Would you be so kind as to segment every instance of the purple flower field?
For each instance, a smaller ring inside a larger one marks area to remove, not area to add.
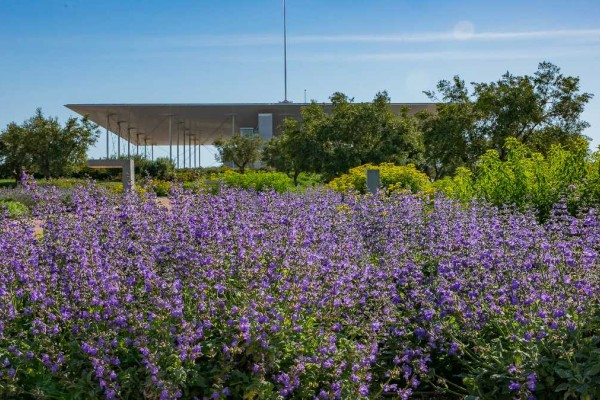
[[[42,236],[35,234],[30,220],[0,217],[0,398],[251,399],[461,398],[469,395],[484,398],[549,398],[585,390],[571,383],[587,384],[591,394],[596,375],[577,377],[574,364],[588,361],[568,357],[567,345],[583,346],[598,312],[600,219],[593,211],[574,219],[559,204],[548,222],[540,225],[534,216],[474,203],[467,206],[440,197],[432,200],[410,195],[385,197],[342,195],[330,191],[284,194],[223,190],[219,195],[173,192],[169,210],[147,195],[112,196],[92,186],[75,189],[67,202],[51,189],[34,189],[39,202],[34,216],[44,220]]]

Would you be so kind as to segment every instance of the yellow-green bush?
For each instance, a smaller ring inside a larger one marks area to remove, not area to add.
[[[368,164],[363,165],[353,168],[346,174],[332,180],[328,185],[332,189],[342,192],[350,190],[355,190],[361,193],[366,192],[366,171],[370,169],[379,169],[381,185],[388,193],[402,191],[409,191],[413,193],[422,192],[429,194],[433,192],[433,187],[427,175],[422,172],[417,170],[413,164],[408,164],[403,166],[399,166],[391,163],[383,163],[378,165]]]
[[[562,198],[566,198],[571,209],[575,209],[582,205],[597,205],[600,198],[600,170],[600,156],[596,154],[588,158],[587,149],[587,142],[583,140],[577,142],[568,150],[559,145],[553,145],[546,157],[539,153],[530,151],[527,147],[514,138],[508,138],[504,146],[505,160],[501,159],[500,154],[494,150],[489,150],[478,159],[474,171],[459,167],[454,177],[436,181],[433,186],[450,197],[468,201],[474,198],[484,199],[496,205],[514,205],[520,208],[533,207],[538,211],[542,219],[548,215],[552,207]]]
[[[248,171],[242,174],[232,171],[227,171],[219,177],[225,186],[238,187],[248,189],[253,189],[257,191],[274,190],[280,193],[294,189],[295,187],[292,179],[285,174],[280,172],[254,171]]]
[[[12,200],[8,200],[2,199],[0,202],[0,213],[4,212],[6,209],[11,217],[16,217],[28,214],[29,210],[27,206],[21,202]]]

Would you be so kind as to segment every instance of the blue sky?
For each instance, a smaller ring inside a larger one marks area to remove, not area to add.
[[[0,130],[12,121],[21,122],[31,116],[37,107],[63,121],[73,114],[62,105],[69,103],[154,103],[275,102],[283,100],[282,23],[282,0],[233,1],[165,0],[0,0]],[[553,1],[504,1],[302,0],[287,0],[288,56],[288,99],[302,103],[306,89],[308,98],[325,102],[334,91],[342,91],[358,101],[370,101],[379,90],[387,90],[394,102],[427,102],[422,91],[434,88],[437,81],[457,74],[467,81],[494,81],[507,71],[517,74],[533,74],[541,61],[549,61],[561,67],[563,74],[581,77],[581,90],[597,95],[587,106],[584,118],[593,126],[585,133],[592,138],[594,148],[600,144],[600,0]],[[215,163],[212,149],[205,149],[202,155],[203,165]],[[102,156],[106,144],[102,136],[91,156]],[[167,155],[166,149],[157,149],[156,156]]]

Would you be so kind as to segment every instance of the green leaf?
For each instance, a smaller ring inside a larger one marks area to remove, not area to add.
[[[573,375],[572,371],[568,370],[561,369],[557,367],[557,368],[554,369],[554,372],[560,377],[564,379],[569,379],[573,377]]]
[[[590,368],[585,370],[584,376],[587,377],[591,377],[599,374],[600,372],[600,364],[595,364]]]

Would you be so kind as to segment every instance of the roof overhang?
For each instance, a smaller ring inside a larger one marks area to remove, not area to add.
[[[134,144],[176,145],[183,140],[187,142],[191,140],[196,144],[205,145],[213,144],[218,139],[230,137],[241,128],[258,128],[258,114],[264,113],[272,114],[274,132],[279,134],[284,118],[301,119],[301,109],[309,104],[301,103],[256,103],[254,104],[66,104],[67,108],[89,119],[103,128],[107,129]],[[393,103],[389,106],[394,113],[399,113],[402,107],[408,107],[411,114],[424,110],[435,111],[435,103]],[[332,104],[322,104],[326,112],[330,111]]]

